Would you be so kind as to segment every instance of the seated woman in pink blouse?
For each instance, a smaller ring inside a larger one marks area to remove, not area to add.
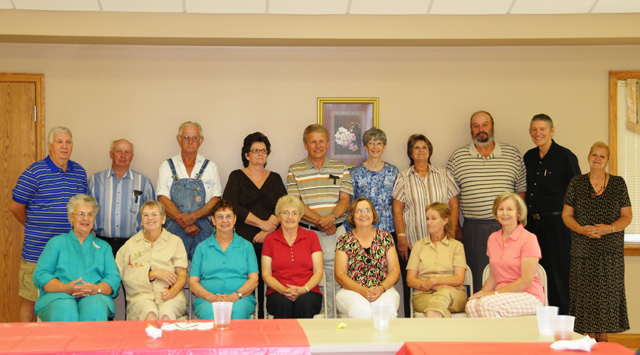
[[[493,205],[493,214],[497,221],[502,225],[502,229],[491,234],[488,239],[487,254],[490,260],[490,268],[491,274],[484,284],[481,290],[470,297],[465,309],[468,317],[511,317],[535,314],[537,307],[544,305],[544,294],[542,285],[537,276],[537,269],[538,261],[541,257],[541,252],[536,236],[525,230],[527,211],[526,205],[520,196],[514,193],[503,193],[496,198]]]
[[[322,250],[316,233],[300,227],[299,223],[304,213],[304,206],[299,198],[292,196],[283,196],[278,201],[275,207],[275,214],[278,218],[281,227],[265,236],[261,259],[263,280],[268,287],[266,300],[268,313],[274,315],[274,318],[312,318],[321,311],[322,301],[322,295],[318,285],[323,276],[323,267]]]

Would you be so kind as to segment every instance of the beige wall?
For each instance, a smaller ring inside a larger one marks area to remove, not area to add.
[[[454,148],[469,142],[468,117],[474,110],[483,109],[490,111],[496,119],[496,140],[516,145],[523,153],[532,146],[527,130],[531,115],[544,112],[553,117],[557,127],[556,140],[577,153],[584,171],[589,145],[596,140],[606,141],[608,136],[607,114],[608,70],[637,70],[640,46],[469,47],[192,47],[27,44],[0,44],[0,72],[44,73],[47,128],[63,124],[73,130],[75,144],[73,158],[84,166],[90,174],[109,166],[108,147],[111,140],[125,136],[137,144],[133,167],[149,176],[155,182],[160,161],[177,153],[176,130],[182,120],[197,120],[203,125],[206,139],[200,151],[218,165],[224,184],[230,171],[241,167],[240,148],[244,135],[260,130],[271,138],[273,152],[268,167],[284,176],[289,164],[305,156],[300,135],[305,126],[316,121],[316,97],[380,97],[380,127],[387,132],[389,142],[385,159],[401,168],[407,167],[405,141],[410,134],[421,131],[433,141],[434,149],[433,164],[443,166]],[[640,269],[639,258],[627,258],[627,283],[633,333],[640,333],[640,309],[634,308],[631,301],[640,295],[640,283],[632,272]]]

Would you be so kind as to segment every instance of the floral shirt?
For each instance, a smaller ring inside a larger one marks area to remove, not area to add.
[[[373,226],[386,232],[391,233],[395,231],[393,216],[392,205],[393,198],[392,193],[399,171],[397,167],[391,164],[385,162],[382,170],[378,171],[373,171],[369,170],[362,164],[350,169],[351,177],[353,188],[352,202],[359,197],[367,197],[372,203],[379,217],[378,222]],[[346,222],[345,227],[348,232],[352,229]]]
[[[371,287],[380,285],[382,281],[386,279],[388,266],[387,251],[391,248],[395,246],[391,235],[379,229],[377,229],[370,248],[364,248],[360,243],[352,231],[340,236],[337,242],[336,249],[345,252],[348,257],[348,276],[353,280],[365,287]]]

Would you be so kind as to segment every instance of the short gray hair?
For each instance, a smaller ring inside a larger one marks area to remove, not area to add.
[[[178,132],[178,136],[182,136],[183,129],[186,127],[192,126],[197,128],[199,133],[200,137],[202,137],[202,128],[200,124],[194,121],[184,121],[179,127]]]
[[[387,145],[387,138],[385,132],[380,129],[376,128],[371,128],[364,133],[362,141],[365,146],[369,143],[372,139],[376,141],[382,141],[385,146]]]
[[[158,209],[163,217],[167,216],[166,215],[166,212],[164,207],[163,204],[155,200],[146,200],[148,201],[144,202],[140,209],[140,214],[142,214],[142,211],[146,208],[154,207],[158,208]]]
[[[52,143],[53,141],[54,135],[62,133],[68,133],[71,137],[72,139],[72,134],[70,129],[66,127],[60,126],[56,126],[49,131],[48,136],[48,143]]]
[[[111,142],[110,147],[110,151],[113,152],[114,147],[115,143],[120,141],[124,141],[131,145],[132,154],[134,151],[134,144],[128,140],[123,138],[120,139],[117,139]]]
[[[304,206],[299,198],[289,195],[285,195],[280,198],[277,202],[275,209],[276,216],[279,216],[283,208],[288,205],[292,205],[296,207],[300,214],[301,218],[304,214]]]
[[[82,204],[87,205],[92,207],[94,215],[97,215],[99,209],[97,200],[93,197],[89,195],[83,194],[78,194],[72,197],[71,197],[66,207],[67,209],[69,221],[73,227],[73,225],[71,216],[76,206]]]

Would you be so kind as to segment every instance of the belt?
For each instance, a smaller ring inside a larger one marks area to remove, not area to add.
[[[560,211],[556,211],[558,212],[551,212],[535,213],[531,213],[532,218],[535,220],[539,220],[550,217],[562,215],[562,212]]]
[[[299,224],[304,228],[316,231],[320,231],[321,230],[313,225],[309,225],[302,223]],[[342,222],[334,225],[336,226],[334,227],[338,228],[343,225],[344,222]]]

